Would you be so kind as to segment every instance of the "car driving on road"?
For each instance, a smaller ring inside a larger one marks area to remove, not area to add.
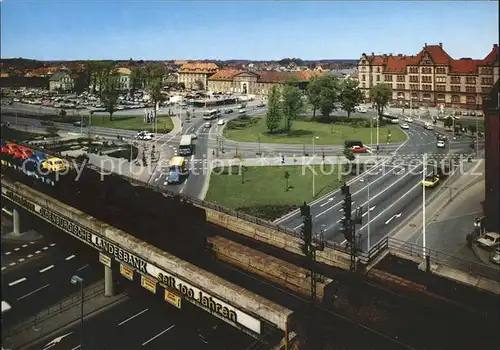
[[[437,147],[440,148],[445,148],[446,145],[444,140],[438,140],[437,143]]]
[[[216,123],[220,126],[224,125],[225,124],[225,120],[223,119],[219,119],[218,123]]]
[[[144,140],[147,141],[152,140],[154,136],[151,132],[145,131],[141,131],[136,135],[136,139],[140,140]]]
[[[401,128],[404,129],[409,129],[409,125],[405,123],[403,123],[402,125],[401,123]]]
[[[211,128],[211,123],[210,122],[206,122],[205,124],[204,122],[204,128],[206,129]]]

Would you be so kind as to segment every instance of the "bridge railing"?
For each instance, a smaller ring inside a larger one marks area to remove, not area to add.
[[[500,269],[485,264],[473,262],[463,258],[439,251],[428,248],[425,249],[430,258],[430,262],[439,265],[447,266],[456,269],[467,272],[471,275],[486,278],[500,282]],[[423,246],[416,244],[403,241],[393,238],[388,238],[388,248],[391,250],[400,252],[407,255],[424,259],[424,251]]]
[[[81,303],[81,296],[79,292],[70,296],[56,304],[37,313],[33,316],[28,317],[11,327],[5,328],[2,329],[2,337],[11,337],[21,333],[30,328],[35,328],[42,323]],[[88,301],[100,295],[104,292],[104,282],[100,282],[84,289],[84,301]],[[8,320],[8,315],[5,316]]]

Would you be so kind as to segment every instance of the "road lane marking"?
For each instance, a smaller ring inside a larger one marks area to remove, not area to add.
[[[408,172],[397,180],[393,182],[388,186],[386,187],[381,191],[377,193],[377,194],[370,198],[370,202],[371,201],[376,198],[377,198],[391,188],[408,176],[413,175],[412,172],[421,165],[419,164],[413,168]],[[314,217],[317,218],[332,209],[333,207],[327,209],[323,212]],[[369,201],[365,201],[361,206],[365,206],[368,202]],[[350,196],[352,196],[360,192],[362,190],[360,190]],[[369,186],[375,182],[375,181],[369,185],[365,187],[365,188]],[[352,202],[353,205],[356,202]],[[383,177],[386,175],[382,176]]]
[[[20,250],[20,248],[18,247],[13,250],[16,251],[16,252]]]
[[[8,284],[9,286],[13,286],[23,282],[27,280],[28,279],[24,277],[22,278],[21,278]]]
[[[418,187],[422,187],[422,185],[420,181],[419,182],[404,194],[393,202],[391,205],[386,208],[371,220],[370,222],[372,222],[376,220],[387,211],[392,208],[392,207],[416,188]],[[358,230],[358,232],[359,232],[365,228],[370,223],[367,223]]]
[[[149,310],[148,308],[147,308],[143,310],[130,317],[123,321],[118,324],[120,326],[131,320],[140,315]]]
[[[55,243],[51,243],[50,246],[50,247],[54,247],[56,244]]]
[[[76,255],[72,254],[74,255],[71,255],[65,258],[66,261],[68,261],[74,258]]]
[[[28,246],[28,245],[29,244],[25,244],[21,246],[24,248]]]
[[[376,206],[374,206],[370,208],[369,211],[373,211]],[[362,217],[366,216],[368,213],[368,211],[366,211],[363,215],[362,213]]]
[[[322,207],[328,204],[335,199],[332,197],[330,197],[326,202],[320,205],[320,207]]]
[[[22,262],[26,260],[25,258],[20,258],[19,257],[18,262]]]
[[[43,273],[55,267],[55,265],[51,265],[47,267],[46,267],[43,269],[39,270],[40,273]]]
[[[9,255],[13,252],[7,251],[9,252],[5,252],[5,255]]]
[[[80,271],[84,269],[90,265],[88,264],[85,265],[77,269],[77,271]]]
[[[46,246],[41,249],[45,250],[48,250],[48,247]]]
[[[37,242],[31,241],[30,240],[29,244],[35,244]]]
[[[29,254],[28,256],[27,254],[27,258],[29,258],[33,257],[33,254]]]
[[[12,262],[8,265],[10,266],[14,266],[17,264],[14,262]]]
[[[47,284],[37,289],[33,290],[33,291],[22,296],[17,299],[19,301],[33,294],[50,286],[50,284]]]
[[[402,213],[399,213],[394,215],[384,223],[386,224],[386,225],[390,223],[393,219],[401,217]]]
[[[159,333],[142,344],[142,346],[148,345],[147,344],[160,336],[170,330],[176,326],[174,325],[172,325],[163,331]]]
[[[70,350],[76,350],[81,348],[81,345],[79,345],[75,347]]]
[[[1,269],[2,271],[6,269],[6,267],[4,265]]]
[[[34,253],[36,254],[40,254],[41,252],[42,251],[38,250]]]

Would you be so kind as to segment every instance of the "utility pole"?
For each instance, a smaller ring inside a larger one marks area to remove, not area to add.
[[[324,250],[325,244],[323,234],[323,229],[320,233],[313,236],[312,229],[312,218],[309,204],[308,206],[305,201],[300,208],[303,224],[301,235],[304,242],[302,246],[302,250],[305,255],[310,274],[310,283],[311,293],[310,308],[309,338],[313,340],[317,340],[315,333],[317,330],[316,323],[315,310],[317,299],[317,290],[316,286],[318,277],[316,265],[316,250]]]

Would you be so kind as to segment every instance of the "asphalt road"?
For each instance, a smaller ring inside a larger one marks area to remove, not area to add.
[[[103,278],[104,273],[102,265],[98,261],[98,256],[96,251],[87,248],[69,237],[65,233],[52,229],[47,225],[41,224],[40,220],[30,218],[30,223],[36,224],[37,231],[43,235],[42,240],[17,242],[2,240],[2,300],[6,301],[12,306],[12,310],[3,317],[4,322],[11,324],[19,320],[35,314],[55,304],[62,299],[78,291],[69,282],[72,275],[77,274],[85,279],[86,283],[90,284]],[[21,212],[24,220],[28,214]]]
[[[440,160],[449,150],[453,153],[470,152],[469,142],[450,143],[448,148],[440,149],[436,148],[435,132],[426,130],[419,124],[413,123],[407,133],[409,137],[408,141],[397,149],[392,159],[378,166],[356,178],[349,184],[353,203],[353,212],[359,205],[364,208],[363,224],[357,227],[357,231],[361,236],[363,249],[367,248],[368,225],[370,229],[370,247],[386,235],[398,224],[422,205],[422,187],[420,183],[423,171],[422,162],[424,153],[430,154]],[[325,239],[338,243],[346,243],[345,239],[339,232],[340,225],[342,196],[338,191],[311,204],[311,213],[313,217],[313,229],[315,233],[323,229]],[[276,221],[278,224],[286,226],[299,231],[303,223],[299,213],[295,212]],[[431,167],[427,167],[427,173],[431,172]],[[366,211],[370,208],[369,215]],[[370,219],[368,224],[368,214]]]
[[[230,350],[245,349],[256,340],[224,323],[207,313],[184,302],[181,310],[177,309],[139,286],[133,290],[127,287],[129,299],[123,302],[115,304],[84,319],[83,342],[83,348],[88,349],[126,350],[149,349],[197,349]],[[28,350],[72,350],[81,349],[82,339],[81,324],[78,322],[73,326],[60,330],[52,336],[30,346]]]

